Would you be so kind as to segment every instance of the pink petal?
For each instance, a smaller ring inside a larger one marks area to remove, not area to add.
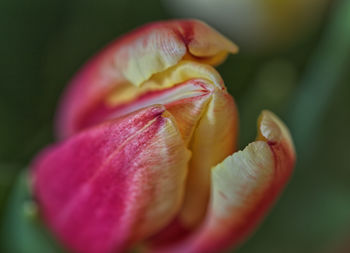
[[[33,166],[34,192],[40,205],[44,217],[53,230],[66,246],[76,252],[89,253],[121,252],[125,250],[132,244],[157,232],[174,218],[180,207],[183,197],[188,161],[190,157],[190,153],[186,148],[172,117],[162,106],[152,106],[120,119],[109,121],[75,135],[65,141],[47,149],[37,158]]]

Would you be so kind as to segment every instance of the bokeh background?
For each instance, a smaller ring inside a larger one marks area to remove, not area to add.
[[[230,56],[226,62],[218,68],[231,94],[235,97],[240,113],[240,147],[244,146],[254,139],[256,131],[256,119],[261,109],[269,109],[277,113],[289,126],[295,141],[298,156],[298,160],[294,175],[282,197],[255,234],[236,251],[240,253],[267,252],[272,253],[288,252],[313,253],[350,252],[350,208],[350,4],[350,0],[177,0],[152,1],[118,0],[30,0],[0,0],[0,225],[0,253],[55,253],[62,252],[37,219],[23,175],[34,155],[46,145],[53,142],[53,119],[57,102],[64,87],[72,76],[86,60],[111,40],[147,22],[182,17],[202,19],[235,41],[241,48],[239,55]]]

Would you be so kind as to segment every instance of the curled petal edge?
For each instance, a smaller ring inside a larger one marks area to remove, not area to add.
[[[186,252],[200,253],[219,252],[238,245],[258,224],[261,221],[268,210],[274,203],[290,177],[295,161],[295,156],[294,147],[288,130],[284,123],[280,121],[276,115],[268,111],[263,111],[260,116],[258,122],[258,133],[256,141],[248,145],[243,151],[239,151],[228,157],[222,162],[214,167],[211,174],[211,197],[207,214],[203,224],[190,236],[179,242],[158,247],[154,247],[150,252],[171,252],[175,253]]]

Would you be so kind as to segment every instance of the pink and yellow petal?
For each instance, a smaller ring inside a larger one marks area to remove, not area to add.
[[[126,249],[133,243],[149,236],[157,232],[174,218],[182,202],[188,163],[190,153],[185,146],[180,133],[175,124],[172,116],[161,106],[154,106],[137,112],[122,119],[109,121],[74,136],[61,143],[46,150],[36,161],[33,166],[34,188],[37,199],[41,207],[45,219],[65,245],[76,252],[89,253],[120,252]]]
[[[197,253],[220,252],[236,245],[240,242],[256,227],[283,189],[293,169],[295,160],[295,154],[288,130],[282,122],[273,114],[267,111],[263,111],[259,119],[259,123],[258,140],[250,144],[242,151],[237,152],[227,158],[212,169],[211,180],[211,197],[209,207],[204,221],[198,229],[182,241],[152,249],[156,252],[193,252]]]
[[[78,75],[72,81],[67,90],[60,108],[57,121],[57,125],[58,135],[63,138],[69,136],[85,127],[81,122],[91,109],[102,103],[109,93],[113,91],[118,86],[127,84],[139,86],[153,75],[163,71],[175,65],[187,55],[193,57],[190,59],[210,64],[217,64],[223,60],[229,52],[235,53],[238,49],[234,44],[204,23],[194,20],[182,20],[154,23],[142,27],[114,42],[85,65]]]

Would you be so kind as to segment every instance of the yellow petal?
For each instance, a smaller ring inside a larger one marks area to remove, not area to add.
[[[238,118],[236,108],[233,100],[231,96],[221,90],[216,89],[213,94],[206,110],[203,114],[196,128],[190,147],[192,154],[192,158],[190,162],[189,172],[187,181],[186,194],[183,208],[180,214],[180,218],[184,226],[191,228],[198,224],[204,216],[208,205],[210,186],[210,182],[211,168],[220,162],[235,151],[238,128]]]
[[[144,94],[149,92],[167,89],[192,79],[201,79],[207,81],[211,84],[219,88],[224,88],[223,82],[218,72],[214,68],[209,65],[199,63],[190,61],[182,60],[177,64],[166,70],[160,73],[153,75],[150,79],[143,83],[141,87],[138,87],[128,84],[118,86],[106,99],[109,106],[115,106],[119,104],[123,104],[129,102],[131,102]]]

